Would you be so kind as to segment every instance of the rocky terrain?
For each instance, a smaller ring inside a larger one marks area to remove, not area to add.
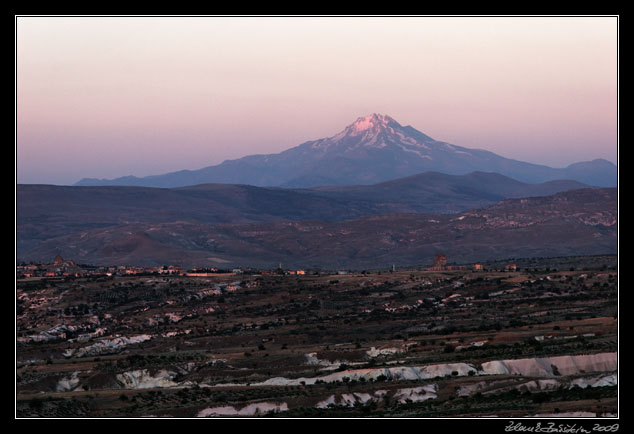
[[[284,274],[282,269],[272,273],[192,277],[173,275],[67,277],[63,279],[31,278],[17,280],[16,411],[18,417],[143,417],[442,417],[616,417],[618,392],[617,297],[616,256],[517,260],[526,266],[508,271],[499,263],[483,263],[484,269],[425,271],[417,268],[346,274],[332,273]]]

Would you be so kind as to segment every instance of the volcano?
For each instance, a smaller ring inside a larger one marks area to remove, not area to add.
[[[403,126],[390,116],[375,113],[361,117],[334,136],[306,142],[278,154],[252,155],[196,170],[185,170],[159,175],[144,177],[127,176],[110,180],[89,178],[82,179],[75,185],[86,186],[107,185],[159,187],[168,188],[210,183],[243,184],[258,186],[303,188],[319,186],[368,185],[431,171],[452,175],[462,175],[477,171],[498,173],[526,183],[539,183],[561,179],[575,180],[592,186],[613,187],[617,182],[617,167],[610,162],[600,159],[572,164],[565,168],[553,168],[506,158],[486,150],[466,148],[434,139],[411,126]]]

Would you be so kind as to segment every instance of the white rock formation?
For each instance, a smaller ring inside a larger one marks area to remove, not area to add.
[[[349,362],[345,360],[341,361],[337,360],[333,362],[324,359],[320,359],[316,356],[317,352],[314,352],[305,354],[306,364],[312,366],[320,366],[326,368],[338,369],[341,364],[348,364]]]
[[[144,334],[131,337],[120,337],[112,339],[102,339],[95,343],[89,346],[78,348],[80,349],[68,349],[63,354],[66,358],[75,357],[86,357],[115,353],[121,351],[125,346],[142,342],[152,339],[151,335]]]
[[[451,363],[449,364],[443,364],[431,365],[420,367],[396,367],[369,369],[357,369],[341,371],[318,377],[290,379],[279,377],[272,378],[260,383],[256,383],[253,385],[266,386],[288,386],[306,384],[311,385],[318,381],[329,383],[340,381],[345,381],[346,377],[349,381],[374,380],[382,376],[390,380],[422,380],[454,375],[461,376],[469,375],[470,370],[476,375],[477,371],[473,365],[465,363]]]
[[[393,397],[395,399],[400,403],[413,402],[421,402],[430,399],[437,399],[437,384],[429,384],[424,386],[412,388],[406,388],[397,390]]]
[[[555,379],[542,379],[538,380],[532,380],[517,387],[517,389],[521,390],[523,389],[532,392],[553,391],[558,389],[561,387],[561,383]]]
[[[616,386],[618,383],[618,379],[616,374],[611,374],[609,375],[604,375],[595,377],[585,378],[578,378],[570,382],[569,388],[577,386],[582,388],[593,387],[597,387]]]
[[[366,351],[366,354],[370,357],[374,358],[379,356],[390,355],[400,353],[404,351],[401,349],[392,347],[388,348],[376,349],[375,347],[371,347],[371,349]]]
[[[326,399],[317,403],[314,407],[323,409],[331,407],[353,407],[357,405],[366,405],[371,402],[379,402],[384,399],[389,393],[385,390],[376,390],[373,394],[367,393],[345,393],[340,395],[338,400],[335,395],[331,395]],[[411,388],[397,389],[391,397],[399,403],[418,402],[437,398],[437,384],[429,384],[423,386]]]
[[[264,415],[270,413],[274,413],[288,411],[287,403],[261,402],[247,405],[239,410],[232,406],[227,406],[202,409],[197,415],[197,417],[211,417],[234,416],[245,416]]]
[[[457,396],[471,396],[477,392],[481,392],[486,395],[498,393],[514,389],[524,392],[527,391],[532,393],[553,391],[562,388],[572,388],[577,386],[582,388],[614,386],[618,384],[617,374],[606,374],[596,376],[576,378],[572,380],[562,377],[543,379],[539,379],[513,384],[506,381],[484,381],[459,387],[457,391]]]
[[[374,394],[366,393],[347,393],[341,394],[338,402],[335,395],[331,395],[326,399],[317,403],[314,407],[318,408],[326,408],[334,406],[345,407],[353,407],[356,405],[365,405],[371,402],[379,402],[388,392],[384,390],[374,391]]]
[[[154,374],[152,374],[146,369],[129,371],[116,375],[116,379],[121,383],[124,388],[131,389],[162,388],[179,386],[179,383],[173,381],[177,374],[176,372],[163,369]]]
[[[587,372],[607,372],[616,371],[617,367],[617,353],[600,353],[602,354],[563,356],[558,356],[546,358],[533,358],[509,360],[494,361],[482,363],[482,369],[481,374],[486,375],[516,375],[540,377],[547,377],[560,375],[564,376],[577,374]]]
[[[77,377],[81,371],[76,371],[71,374],[71,376],[65,377],[58,381],[56,388],[56,392],[65,392],[75,390],[78,386],[81,380]]]

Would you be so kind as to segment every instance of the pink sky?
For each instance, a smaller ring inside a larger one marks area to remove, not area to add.
[[[197,169],[249,154],[276,153],[310,140],[332,136],[359,117],[375,112],[389,115],[404,125],[411,125],[434,138],[467,147],[486,149],[509,158],[560,167],[579,161],[604,158],[617,163],[617,17],[246,17],[17,17],[17,182],[25,183],[71,184],[84,177],[110,178],[127,175],[146,176],[184,169]]]

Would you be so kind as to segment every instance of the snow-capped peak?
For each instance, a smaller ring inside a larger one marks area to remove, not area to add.
[[[430,158],[426,153],[422,156],[421,151],[429,149],[427,143],[434,140],[409,127],[404,127],[388,115],[373,113],[369,115],[357,118],[355,122],[351,124],[334,136],[312,142],[309,146],[313,149],[318,149],[322,152],[329,152],[334,149],[338,152],[350,153],[356,150],[371,149],[381,149],[389,147],[396,147],[408,152],[419,154],[424,158]],[[412,135],[413,130],[417,135]]]
[[[389,116],[375,113],[364,117],[360,117],[352,124],[345,129],[348,134],[355,135],[363,132],[369,130],[377,129],[381,128],[382,129],[387,128],[389,124],[394,123],[398,125],[395,120],[390,117]]]

